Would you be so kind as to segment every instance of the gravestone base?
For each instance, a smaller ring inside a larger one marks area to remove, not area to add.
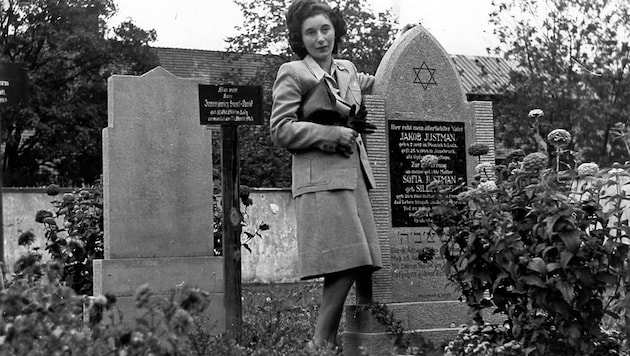
[[[443,327],[445,318],[455,317],[459,319],[467,314],[467,307],[461,303],[446,303],[448,309],[437,312],[442,305],[438,306],[430,302],[420,302],[418,303],[394,303],[385,305],[389,314],[393,316],[392,323],[400,322],[400,326],[405,334],[405,338],[412,340],[409,346],[421,346],[425,343],[430,343],[438,347],[455,336],[460,328]],[[344,345],[344,356],[361,355],[363,351],[370,355],[384,355],[395,354],[395,334],[386,330],[387,326],[380,323],[372,314],[367,305],[355,306],[346,306],[346,331],[343,335]],[[463,321],[456,326],[462,325]]]
[[[206,256],[196,257],[172,257],[108,259],[94,261],[94,296],[109,294],[117,298],[116,307],[120,310],[124,322],[132,321],[145,313],[146,309],[136,309],[134,295],[138,287],[148,283],[153,296],[168,298],[172,291],[185,285],[198,288],[210,294],[210,303],[204,314],[206,316],[203,322],[207,331],[212,334],[218,334],[225,330],[223,263],[222,257]]]
[[[391,303],[386,305],[388,311],[393,317],[393,322],[400,322],[404,332],[409,338],[411,334],[418,336],[418,345],[412,341],[411,346],[420,346],[420,340],[431,343],[436,347],[440,347],[449,341],[455,338],[462,325],[472,325],[473,321],[468,307],[464,302],[454,301],[427,301],[423,302]],[[395,334],[386,331],[386,325],[382,325],[372,314],[369,305],[350,305],[345,308],[346,322],[346,330],[343,335],[344,347],[344,356],[360,355],[364,351],[371,355],[378,355],[391,354],[394,349]],[[506,319],[499,315],[493,314],[491,310],[485,310],[482,315],[485,321],[490,324],[500,324]]]
[[[416,332],[428,332],[432,330],[442,330],[453,329],[458,330],[461,325],[473,325],[473,316],[470,314],[469,309],[465,302],[455,301],[428,301],[426,302],[398,303],[387,304],[389,311],[393,313],[394,318],[401,321],[405,330]],[[487,324],[498,324],[504,321],[505,317],[493,313],[491,309],[487,309],[482,312],[482,317]]]
[[[217,335],[225,332],[225,316],[223,294],[218,294],[210,293],[210,303],[205,311],[199,316],[202,317],[198,320],[204,331],[211,335]],[[143,308],[138,308],[135,304],[135,297],[117,297],[115,308],[111,311],[104,313],[103,322],[110,323],[112,319],[117,322],[121,316],[122,318],[121,322],[126,325],[132,325],[137,318],[144,318],[148,320],[145,316],[149,309]],[[156,294],[151,297],[151,300],[168,300],[171,294]]]
[[[378,355],[390,355],[395,354],[396,348],[394,344],[394,337],[392,333],[386,332],[374,332],[370,333],[366,332],[359,332],[345,331],[343,334],[343,352],[344,356]]]

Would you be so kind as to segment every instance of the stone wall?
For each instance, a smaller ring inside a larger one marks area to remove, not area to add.
[[[251,231],[262,222],[269,224],[271,229],[262,233],[263,239],[252,240],[249,244],[252,252],[242,249],[242,277],[244,283],[275,283],[294,282],[298,280],[297,267],[297,243],[295,239],[295,218],[290,191],[286,189],[263,189],[252,189],[251,196],[254,203],[246,210],[248,226],[244,230]],[[35,213],[39,210],[52,210],[51,201],[60,196],[52,197],[47,195],[45,189],[29,188],[30,189],[3,188],[3,211],[5,260],[9,271],[13,271],[13,265],[20,255],[25,254],[26,248],[17,246],[17,238],[23,232],[32,230],[37,237],[34,246],[40,247],[42,252],[45,245],[43,225],[35,222]],[[47,257],[46,253],[42,254]]]

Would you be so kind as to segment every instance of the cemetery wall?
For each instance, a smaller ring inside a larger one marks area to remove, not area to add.
[[[295,237],[295,218],[290,191],[289,189],[258,188],[252,188],[250,195],[254,203],[246,211],[248,215],[246,230],[251,231],[262,222],[269,224],[270,229],[262,233],[264,240],[256,239],[250,242],[251,253],[243,248],[242,255],[242,278],[244,283],[275,283],[294,282],[298,280],[297,265],[297,243]],[[17,237],[24,231],[32,230],[37,237],[34,247],[39,247],[42,252],[45,245],[43,225],[35,222],[35,213],[39,210],[53,210],[50,202],[59,197],[48,196],[45,189],[37,188],[20,189],[16,188],[3,188],[3,211],[5,258],[9,272],[13,270],[13,266],[19,257],[26,252],[25,248],[17,245]],[[72,189],[63,189],[68,192]],[[45,259],[47,254],[43,253]]]

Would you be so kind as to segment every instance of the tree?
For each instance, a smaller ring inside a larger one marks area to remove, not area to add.
[[[226,73],[225,81],[237,84],[263,85],[265,97],[265,121],[267,125],[270,112],[271,94],[271,87],[279,66],[293,58],[288,42],[288,35],[285,16],[290,0],[234,0],[243,13],[244,21],[242,26],[236,27],[240,34],[226,39],[229,52],[266,54],[265,59],[266,63],[253,78],[246,78],[238,73]],[[396,20],[390,12],[374,14],[367,0],[333,0],[328,3],[339,8],[347,22],[348,32],[341,45],[337,57],[352,60],[360,71],[374,74],[383,56],[394,40]],[[267,127],[240,127],[242,160],[241,182],[246,185],[257,186],[284,187],[290,185],[290,155],[285,151],[274,147],[270,140]]]
[[[617,122],[627,122],[630,111],[630,52],[628,44],[628,34],[630,30],[630,3],[623,0],[503,0],[495,2],[495,10],[491,15],[491,21],[500,44],[494,51],[502,54],[516,65],[504,98],[496,105],[497,134],[507,147],[533,149],[535,145],[522,139],[530,136],[531,125],[524,118],[530,109],[543,109],[545,113],[541,135],[555,128],[562,128],[571,132],[573,137],[573,148],[580,153],[584,161],[596,161],[605,165],[615,161],[624,161],[622,143],[615,141],[611,130]]]
[[[8,186],[40,186],[54,183],[65,186],[78,186],[92,183],[102,173],[101,131],[107,124],[107,78],[113,74],[142,74],[157,64],[157,58],[150,52],[148,44],[156,39],[156,32],[143,30],[128,21],[111,30],[107,28],[106,21],[116,12],[112,0],[35,0],[27,1],[7,0],[0,3],[0,61],[20,64],[27,73],[28,102],[23,105],[4,111],[2,115],[3,142],[7,143],[3,162],[4,184]],[[33,135],[21,143],[22,135],[27,130],[33,130]]]

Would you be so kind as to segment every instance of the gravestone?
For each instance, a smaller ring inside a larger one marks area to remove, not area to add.
[[[156,296],[167,296],[173,290],[186,284],[210,292],[211,301],[207,314],[210,319],[208,325],[214,334],[225,330],[223,267],[222,258],[213,256],[213,197],[211,132],[199,124],[199,80],[177,78],[160,66],[141,76],[114,75],[108,79],[108,127],[103,130],[103,167],[105,258],[94,262],[94,295],[109,293],[115,295],[126,321],[139,313],[134,306],[134,293],[138,286],[147,283]]]
[[[371,288],[357,286],[357,301],[367,300],[362,294],[371,295],[373,301],[385,303],[407,332],[418,332],[436,342],[453,334],[459,325],[470,321],[467,306],[458,300],[460,294],[444,275],[444,260],[439,256],[440,240],[431,232],[427,222],[413,215],[420,207],[431,207],[435,201],[433,191],[427,186],[436,179],[450,184],[466,184],[472,181],[478,158],[467,155],[467,147],[474,142],[488,144],[491,153],[483,157],[482,161],[494,162],[494,138],[491,102],[467,102],[459,77],[448,55],[437,41],[422,26],[416,26],[402,35],[386,53],[377,70],[373,94],[364,98],[369,115],[367,120],[377,125],[377,132],[366,138],[366,145],[378,186],[370,192],[385,267],[373,274]],[[358,355],[359,346],[365,347],[370,355],[389,354],[392,350],[392,339],[385,329],[357,306],[350,305],[346,311],[347,330],[344,336],[344,351],[346,355]],[[435,168],[423,168],[419,161],[428,154],[437,156],[440,161]],[[424,262],[418,258],[424,248],[433,248],[437,253],[433,260]]]

